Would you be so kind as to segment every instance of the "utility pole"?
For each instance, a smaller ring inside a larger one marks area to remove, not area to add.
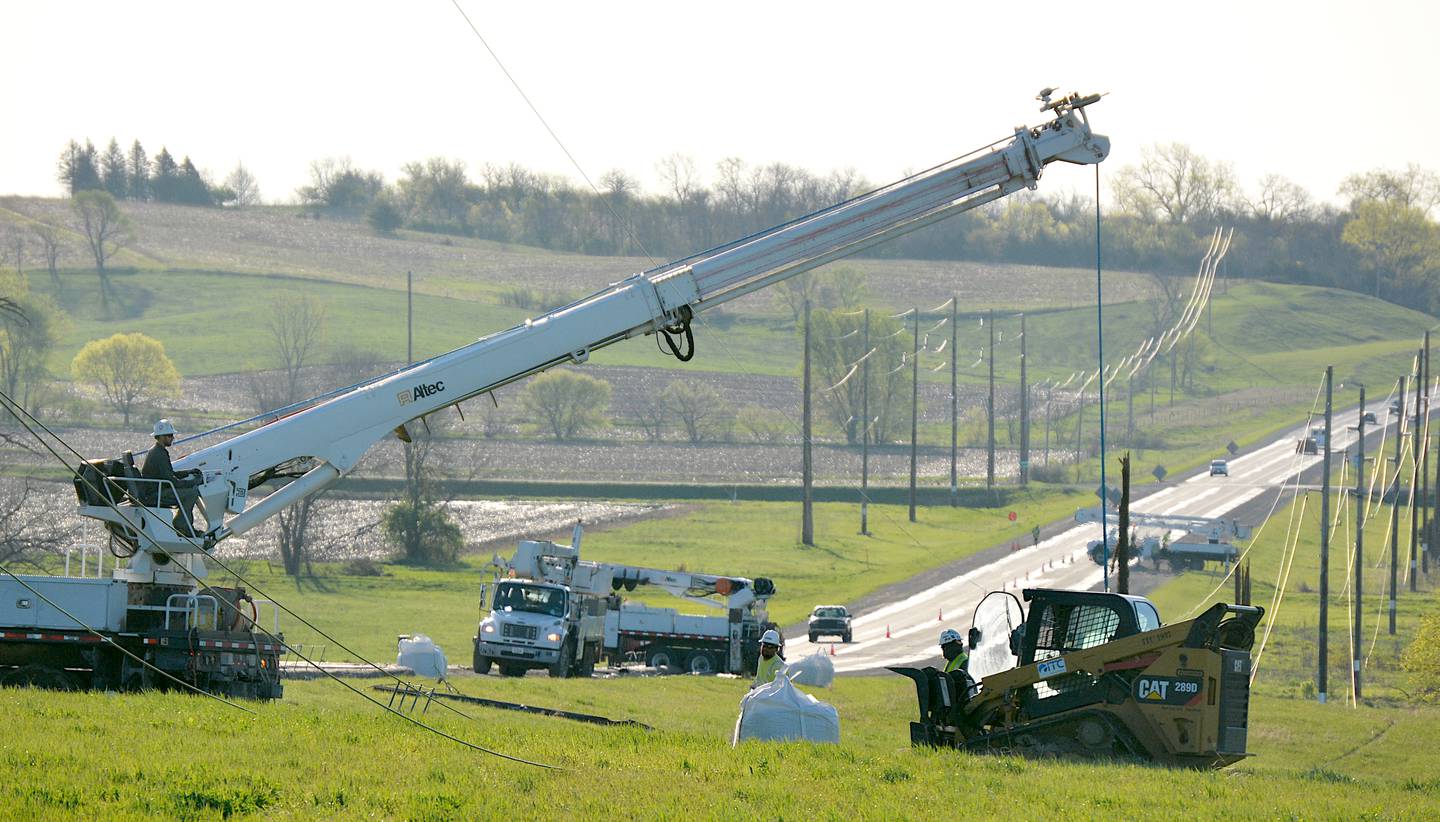
[[[1430,398],[1431,388],[1429,380],[1430,331],[1426,329],[1422,346],[1423,355],[1421,360],[1422,384],[1424,388],[1424,396],[1422,404],[1426,432],[1422,440],[1419,474],[1421,491],[1418,503],[1422,520],[1420,530],[1423,538],[1420,552],[1421,570],[1428,578],[1429,552],[1433,539],[1430,526],[1430,510],[1429,461],[1430,439],[1428,435],[1428,420],[1430,416]]]
[[[987,489],[993,489],[995,482],[995,366],[994,353],[995,339],[994,312],[993,308],[988,311],[989,339],[988,357],[989,365],[989,382],[987,407],[988,427],[987,452]]]
[[[802,431],[802,545],[814,546],[813,501],[811,376],[811,309],[810,302],[807,298],[804,302],[803,362],[802,399],[803,420]]]
[[[1325,384],[1326,400],[1324,421],[1325,427],[1325,443],[1322,474],[1319,592],[1319,636],[1317,682],[1318,700],[1322,705],[1327,701],[1328,681],[1328,606],[1329,588],[1330,494],[1333,394],[1333,366],[1327,366]]]
[[[1127,378],[1127,419],[1126,442],[1127,447],[1132,447],[1133,441],[1133,376]]]
[[[918,386],[919,314],[917,306],[914,310],[914,338],[912,360],[912,403],[911,450],[909,484],[909,522],[916,522],[916,498],[918,443]]]
[[[1129,562],[1131,553],[1129,508],[1130,498],[1130,455],[1128,451],[1120,460],[1121,470],[1121,495],[1118,512],[1118,527],[1116,556],[1117,570],[1117,593],[1129,594]],[[1104,510],[1102,504],[1102,516]]]
[[[1173,407],[1174,403],[1177,380],[1177,371],[1178,345],[1171,348],[1171,367],[1170,396],[1169,405]]]
[[[871,423],[869,408],[869,397],[870,383],[868,378],[870,343],[870,312],[868,308],[864,310],[863,329],[863,350],[867,353],[862,362],[862,466],[860,535],[868,535],[868,458]]]
[[[958,336],[957,314],[958,298],[952,295],[950,325],[952,332],[950,343],[951,373],[951,412],[950,497],[952,507],[958,506],[958,471],[957,467],[958,453]]]
[[[1397,417],[1397,432],[1395,438],[1395,455],[1394,459],[1395,477],[1392,487],[1391,503],[1392,507],[1391,516],[1389,598],[1389,618],[1388,633],[1393,636],[1396,632],[1397,603],[1398,557],[1399,476],[1402,458],[1401,447],[1403,439],[1403,425],[1406,415],[1406,398],[1407,376],[1401,376],[1399,382]]]
[[[1046,392],[1045,421],[1045,426],[1043,460],[1044,464],[1048,467],[1048,462],[1050,447],[1050,441],[1053,398],[1054,385],[1048,380],[1045,386]]]
[[[413,349],[413,273],[407,270],[407,365],[414,362]]]
[[[1426,361],[1426,351],[1422,347],[1416,358],[1416,417],[1413,424],[1416,428],[1410,435],[1410,593],[1416,592],[1416,577],[1421,564],[1417,562],[1416,552],[1420,543],[1420,499],[1416,495],[1420,488],[1420,429],[1424,421],[1424,413],[1420,401],[1420,393],[1424,388],[1424,379],[1420,375]]]
[[[1412,593],[1417,591],[1418,563],[1417,559],[1418,541],[1418,521],[1420,502],[1418,495],[1422,425],[1424,419],[1422,401],[1423,379],[1421,372],[1423,368],[1424,352],[1423,348],[1417,353],[1416,368],[1415,403],[1412,438],[1412,469],[1409,495],[1410,505],[1410,526],[1409,589]]]
[[[1030,463],[1029,432],[1030,422],[1027,359],[1026,316],[1022,313],[1020,317],[1021,324],[1020,341],[1020,414],[1021,418],[1020,429],[1019,480],[1020,487],[1026,487],[1028,483]]]
[[[1365,389],[1363,385],[1359,387],[1359,417],[1357,427],[1357,448],[1355,464],[1355,553],[1352,588],[1355,596],[1351,642],[1352,655],[1351,662],[1352,689],[1357,703],[1361,694],[1361,666],[1363,595],[1362,576],[1363,566],[1363,529],[1368,501],[1365,497]]]

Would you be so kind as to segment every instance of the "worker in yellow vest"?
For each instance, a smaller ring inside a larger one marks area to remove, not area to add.
[[[944,672],[948,674],[954,671],[967,669],[968,658],[961,635],[953,629],[946,629],[941,634],[939,640],[942,653],[946,661]]]
[[[757,664],[757,673],[751,689],[770,683],[787,668],[787,664],[779,654],[781,640],[777,630],[770,629],[765,631],[761,638],[760,645],[760,657]]]

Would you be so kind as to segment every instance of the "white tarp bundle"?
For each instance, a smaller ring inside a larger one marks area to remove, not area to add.
[[[412,671],[418,676],[433,678],[439,680],[446,679],[447,660],[442,650],[426,635],[419,634],[402,638],[398,641],[397,665]]]
[[[744,739],[771,740],[803,740],[818,742],[838,743],[840,734],[838,713],[834,707],[796,689],[789,679],[781,675],[772,682],[753,690],[742,699],[740,713],[732,739],[732,746]]]
[[[788,665],[785,674],[793,683],[827,688],[832,685],[835,674],[834,665],[822,650],[817,652]]]

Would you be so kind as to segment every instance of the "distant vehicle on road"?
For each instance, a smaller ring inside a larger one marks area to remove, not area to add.
[[[839,636],[845,644],[851,642],[852,636],[852,618],[845,606],[831,605],[822,605],[815,608],[809,618],[808,625],[808,639],[813,644],[819,636]]]
[[[1216,459],[1211,461],[1209,471],[1209,476],[1224,476],[1228,477],[1228,464],[1226,460],[1222,459]]]
[[[1377,424],[1376,415],[1372,412],[1365,412],[1363,415],[1363,421],[1367,424]]]

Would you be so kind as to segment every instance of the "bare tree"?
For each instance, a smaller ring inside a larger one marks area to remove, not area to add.
[[[275,359],[279,362],[284,392],[284,404],[288,405],[303,399],[302,371],[312,360],[322,335],[325,315],[323,306],[314,298],[303,296],[298,299],[278,299],[272,302],[267,327],[270,333],[270,346]]]
[[[1404,207],[1418,209],[1428,216],[1440,202],[1440,175],[1412,163],[1403,171],[1379,169],[1346,177],[1340,186],[1339,193],[1350,198],[1352,211],[1363,201],[1376,201],[1397,204]]]
[[[0,480],[0,562],[10,562],[14,560],[54,551],[71,536],[72,526],[61,525],[65,520],[31,501],[31,486],[27,480]]]
[[[641,429],[647,439],[653,442],[661,441],[670,425],[670,408],[660,396],[652,392],[643,392],[631,405],[630,417]]]
[[[1178,224],[1211,217],[1232,206],[1237,187],[1232,169],[1227,163],[1214,162],[1196,153],[1185,144],[1169,143],[1142,148],[1140,165],[1122,168],[1114,182],[1115,197],[1123,209],[1150,219],[1160,218],[1167,222]]]
[[[238,163],[223,183],[234,195],[234,203],[239,206],[253,206],[261,203],[261,194],[256,179],[242,163]]]
[[[691,443],[699,443],[708,439],[722,439],[730,434],[735,421],[734,411],[715,389],[703,383],[676,380],[672,382],[660,394],[681,425]]]
[[[313,358],[322,334],[324,315],[323,307],[309,296],[291,300],[276,300],[272,302],[267,325],[271,350],[280,367],[276,372],[251,374],[249,384],[252,401],[260,413],[293,404],[303,399],[302,371]],[[302,570],[311,575],[311,559],[307,545],[307,533],[321,511],[320,494],[308,496],[277,514],[278,548],[287,575],[299,576]]]
[[[62,236],[55,227],[45,223],[35,222],[30,227],[32,235],[39,241],[41,256],[46,265],[52,284],[56,289],[58,294],[59,283],[58,270],[58,260],[66,245]]]
[[[1313,202],[1308,191],[1301,186],[1278,174],[1267,174],[1260,180],[1260,190],[1256,198],[1247,201],[1247,205],[1253,216],[1263,221],[1272,222],[1289,222],[1307,218],[1313,209]]]
[[[103,191],[88,190],[77,192],[71,202],[75,228],[85,239],[88,249],[94,258],[101,289],[102,307],[108,308],[108,299],[110,287],[105,267],[107,262],[133,239],[129,221],[119,209],[111,195]]]

